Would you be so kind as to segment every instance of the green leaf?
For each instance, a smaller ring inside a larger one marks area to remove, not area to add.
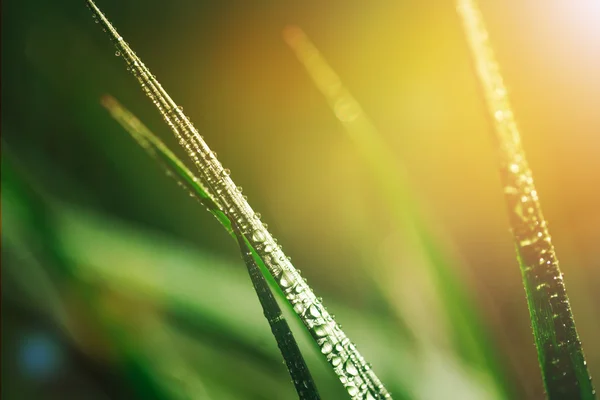
[[[257,261],[261,259],[256,257],[246,238],[245,239],[236,224],[233,224],[233,229],[239,244],[243,259],[246,265],[254,287],[262,306],[264,315],[270,326],[286,364],[297,392],[300,399],[312,399],[316,400],[320,399],[317,389],[291,330],[274,297],[263,274],[258,266]]]
[[[453,258],[438,238],[433,235],[431,230],[420,217],[420,211],[411,192],[405,170],[396,161],[394,156],[378,130],[357,101],[343,84],[340,78],[301,29],[291,25],[284,30],[284,38],[323,95],[361,156],[376,182],[382,198],[387,204],[387,210],[397,230],[406,242],[405,251],[411,252],[410,259],[423,260],[417,272],[426,276],[436,288],[437,302],[448,318],[446,331],[454,344],[454,348],[468,365],[480,370],[485,370],[495,382],[497,391],[506,397],[511,398],[501,365],[478,311],[469,297],[466,286],[454,267]],[[396,285],[390,283],[387,290],[395,290]],[[422,333],[415,333],[416,337]]]
[[[548,399],[595,399],[595,394],[573,317],[558,261],[540,205],[539,199],[527,161],[499,67],[488,39],[488,35],[482,16],[474,0],[459,0],[458,8],[483,92],[493,124],[496,142],[498,147],[500,169],[509,219],[513,234],[522,275],[543,379]]]
[[[138,80],[143,90],[152,101],[198,170],[199,175],[209,188],[218,201],[217,206],[234,220],[260,257],[270,273],[317,344],[351,398],[389,398],[390,394],[376,374],[308,284],[301,276],[272,236],[231,178],[228,171],[221,164],[179,106],[174,102],[149,70],[92,1],[88,0],[87,3],[95,18],[108,33],[132,73]]]

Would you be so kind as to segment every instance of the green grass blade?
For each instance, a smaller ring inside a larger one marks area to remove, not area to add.
[[[244,237],[236,224],[232,225],[239,245],[242,256],[261,304],[265,317],[268,321],[291,376],[298,395],[300,399],[312,399],[316,400],[320,399],[316,386],[311,375],[289,326],[283,315],[281,310],[268,284],[255,259],[255,257],[248,242]]]
[[[477,72],[493,122],[496,141],[498,145],[501,175],[507,208],[525,288],[542,375],[547,394],[550,399],[595,399],[595,394],[571,310],[563,278],[547,226],[541,210],[531,171],[526,160],[520,137],[507,96],[507,92],[491,47],[481,13],[473,0],[458,0],[458,7]]]
[[[465,285],[460,281],[461,277],[455,273],[450,256],[442,244],[435,237],[429,228],[419,217],[420,211],[411,193],[405,171],[396,161],[394,156],[378,130],[332,68],[304,32],[299,27],[291,26],[284,30],[284,38],[327,101],[365,162],[378,186],[383,199],[387,202],[388,210],[396,225],[408,243],[407,247],[415,252],[414,259],[424,259],[422,273],[429,274],[439,296],[439,304],[448,316],[448,332],[456,351],[466,363],[477,368],[486,370],[495,381],[497,392],[504,392],[505,397],[511,397],[508,392],[504,374],[480,316],[468,295]],[[390,180],[390,172],[394,172],[394,177]]]
[[[91,327],[100,329],[95,335],[107,338],[113,350],[118,354],[120,363],[119,368],[128,379],[137,393],[144,398],[156,400],[190,400],[198,396],[209,399],[199,378],[183,364],[176,354],[171,354],[163,339],[160,343],[155,339],[159,333],[155,332],[142,339],[132,334],[132,323],[121,318],[114,318],[119,314],[111,313],[104,305],[101,291],[80,281],[78,274],[78,266],[73,263],[55,231],[55,209],[49,205],[36,189],[20,179],[19,173],[4,151],[2,157],[2,205],[12,212],[7,229],[2,232],[4,242],[19,252],[28,251],[26,244],[35,243],[35,255],[31,252],[32,261],[41,265],[53,267],[50,275],[60,281],[62,290],[68,289],[70,301],[77,305],[63,303],[63,309],[81,307],[95,324]],[[61,328],[71,331],[75,329],[75,318],[62,310],[58,321],[64,324]],[[174,385],[170,375],[175,369],[179,372],[187,372],[185,381],[181,381]],[[149,359],[149,355],[160,354],[161,363],[156,363]],[[147,337],[152,341],[152,351],[147,351],[149,347]],[[18,268],[29,268],[20,264]]]
[[[300,399],[319,399],[318,391],[293,335],[258,264],[263,262],[237,227],[230,220],[225,214],[220,211],[215,201],[204,184],[144,125],[136,117],[123,107],[113,98],[105,95],[102,99],[102,104],[110,113],[150,155],[157,159],[182,187],[192,194],[219,220],[237,241],[254,287],[266,317],[283,356]]]
[[[244,235],[248,238],[289,302],[306,327],[346,389],[350,397],[358,399],[379,398],[391,398],[390,394],[369,365],[293,265],[263,224],[221,164],[190,121],[162,87],[155,78],[92,1],[88,0],[87,4],[93,12],[94,16],[109,33],[115,44],[130,70],[139,81],[143,90],[153,102],[208,185],[211,193],[218,197],[218,206],[235,220]]]

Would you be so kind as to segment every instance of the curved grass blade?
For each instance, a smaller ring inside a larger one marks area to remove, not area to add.
[[[141,146],[162,164],[170,175],[174,177],[178,184],[195,196],[226,228],[237,241],[254,287],[263,309],[264,314],[270,325],[300,399],[313,400],[320,399],[316,386],[293,335],[258,264],[262,262],[247,240],[236,225],[231,223],[230,219],[218,209],[216,202],[202,183],[175,155],[132,114],[125,109],[113,98],[109,96],[103,96],[102,103],[111,114]]]
[[[300,400],[309,399],[319,400],[320,397],[311,375],[289,326],[286,321],[269,286],[256,261],[248,243],[237,226],[233,224],[233,229],[237,238],[242,256],[263,309],[263,312],[270,325],[273,334],[277,342],[293,381]]]
[[[234,219],[244,236],[248,238],[289,302],[321,349],[327,360],[351,397],[357,399],[391,398],[390,394],[366,361],[297,271],[273,238],[233,181],[193,125],[141,61],[97,7],[92,0],[87,0],[87,4],[93,12],[94,16],[109,33],[129,69],[139,81],[143,90],[153,102],[185,150],[212,192],[219,198],[218,206]]]
[[[539,360],[546,392],[550,399],[595,399],[595,394],[569,303],[560,268],[546,223],[541,210],[531,171],[526,160],[520,137],[507,96],[507,91],[499,71],[499,67],[488,39],[488,35],[481,13],[473,0],[458,0],[458,7],[477,72],[493,122],[496,141],[498,145],[501,175],[510,222],[514,237],[528,303]]]
[[[489,372],[495,383],[495,388],[507,398],[512,397],[508,391],[503,370],[476,309],[466,294],[467,290],[453,270],[449,256],[443,245],[434,236],[431,231],[419,217],[418,207],[410,191],[404,169],[396,161],[378,130],[357,101],[343,84],[340,78],[300,27],[290,26],[283,31],[284,40],[293,51],[329,104],[376,180],[383,198],[388,204],[388,210],[413,250],[425,261],[422,272],[430,274],[440,297],[439,303],[448,316],[449,334],[456,350],[467,363]],[[389,178],[390,170],[396,174],[393,180]]]

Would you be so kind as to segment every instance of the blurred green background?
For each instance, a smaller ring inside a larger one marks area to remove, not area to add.
[[[98,0],[101,9],[193,121],[273,233],[395,396],[411,398],[521,398],[542,399],[543,392],[521,278],[508,228],[488,121],[459,21],[451,1],[337,1],[322,2]],[[7,399],[107,399],[136,398],[293,399],[295,394],[234,243],[211,216],[167,177],[98,103],[102,94],[112,94],[177,152],[176,141],[124,65],[82,1],[2,1],[2,395]],[[600,260],[597,255],[600,238],[600,113],[596,112],[600,93],[600,7],[596,1],[569,3],[482,2],[482,7],[507,85],[562,269],[592,376],[600,376]],[[283,40],[281,31],[290,23],[304,29],[372,119],[406,173],[423,222],[436,233],[456,262],[454,273],[487,329],[499,372],[469,366],[448,343],[445,307],[390,214],[374,180],[328,105]],[[344,390],[296,322],[296,332],[323,398],[343,398]],[[491,383],[493,374],[501,374],[502,391]]]

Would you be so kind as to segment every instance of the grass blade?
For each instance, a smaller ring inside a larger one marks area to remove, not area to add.
[[[263,309],[263,312],[270,325],[273,334],[276,339],[281,352],[291,376],[300,399],[312,399],[316,400],[320,399],[318,392],[311,375],[289,326],[286,321],[268,284],[258,265],[247,241],[242,234],[237,225],[233,224],[233,229],[237,238],[242,256]]]
[[[235,184],[193,125],[97,7],[92,0],[87,0],[87,4],[93,12],[94,16],[109,33],[130,70],[139,81],[144,91],[153,102],[208,185],[210,189],[218,198],[217,206],[232,217],[244,235],[248,238],[289,302],[321,349],[326,358],[351,397],[356,399],[391,398],[390,394],[359,352],[288,259]]]
[[[595,395],[574,321],[560,268],[546,223],[541,210],[531,171],[526,160],[520,137],[507,96],[507,92],[491,47],[481,13],[473,0],[458,0],[458,7],[477,72],[493,122],[496,141],[498,145],[501,175],[510,222],[514,237],[528,303],[539,360],[546,392],[550,399],[594,399]]]
[[[209,399],[203,384],[193,371],[174,353],[170,349],[164,338],[157,339],[160,333],[150,328],[151,335],[144,335],[143,341],[130,332],[134,331],[131,314],[128,319],[117,318],[118,313],[110,313],[103,302],[102,291],[81,281],[78,272],[78,266],[73,263],[57,234],[55,224],[55,209],[36,188],[20,178],[15,162],[4,152],[2,159],[2,204],[10,210],[13,221],[9,221],[9,229],[3,230],[3,239],[19,253],[28,252],[27,245],[34,241],[36,251],[31,253],[32,262],[53,268],[49,275],[60,284],[61,292],[58,299],[70,311],[81,308],[95,324],[90,327],[100,330],[94,334],[101,338],[105,338],[119,357],[119,370],[129,379],[138,395],[146,399],[165,400],[190,400],[199,395],[203,398]],[[87,319],[78,320],[75,313],[61,312],[59,321],[65,324],[61,327],[73,335],[77,335],[79,324],[85,325]],[[161,363],[153,363],[148,359],[148,355],[160,352]],[[174,384],[171,376],[175,373],[185,374],[185,378]],[[138,325],[135,329],[139,329],[140,315],[135,315]],[[31,270],[25,264],[17,267]],[[128,309],[121,304],[117,308],[121,310]],[[70,299],[70,304],[66,303],[65,298]],[[23,224],[18,229],[16,224]],[[152,351],[144,351],[151,347]]]
[[[381,191],[382,198],[387,202],[389,212],[408,244],[407,248],[416,253],[414,258],[424,260],[420,273],[429,274],[439,296],[438,304],[447,315],[448,332],[455,349],[466,363],[489,372],[495,383],[498,392],[504,392],[505,397],[510,398],[498,356],[494,351],[480,317],[458,275],[453,270],[450,256],[440,241],[436,239],[429,228],[419,217],[419,208],[411,194],[404,169],[398,164],[378,130],[357,101],[343,84],[340,78],[308,37],[299,27],[289,26],[284,30],[283,35],[286,42],[293,51],[327,101],[362,157]],[[391,171],[395,174],[393,180],[389,178]]]
[[[236,225],[231,223],[230,219],[219,210],[213,197],[209,193],[205,185],[155,136],[132,114],[123,107],[113,98],[109,96],[103,96],[102,103],[111,114],[142,147],[162,164],[170,175],[174,177],[178,184],[195,196],[215,217],[219,219],[237,241],[254,287],[261,304],[265,317],[268,321],[285,361],[300,399],[320,399],[317,389],[295,339],[258,264],[262,262],[247,240]]]

